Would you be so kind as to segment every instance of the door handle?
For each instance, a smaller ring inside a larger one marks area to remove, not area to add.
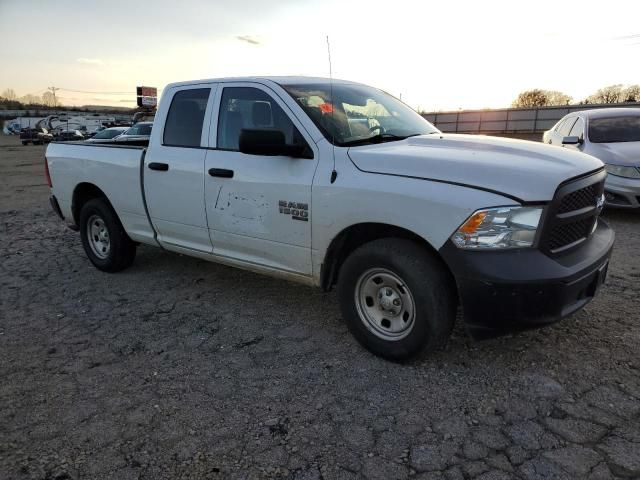
[[[169,167],[169,165],[165,163],[153,162],[148,163],[148,168],[152,170],[163,171],[168,171]]]
[[[217,168],[210,168],[208,171],[209,175],[214,177],[229,178],[233,178],[234,174],[233,170]]]

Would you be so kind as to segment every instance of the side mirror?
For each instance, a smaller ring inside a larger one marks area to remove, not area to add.
[[[312,153],[309,157],[308,147],[301,145],[287,145],[285,141],[285,136],[283,132],[279,130],[255,129],[242,129],[240,133],[239,142],[239,150],[241,153],[266,156],[288,156],[296,158],[313,158]]]
[[[576,136],[566,136],[562,138],[562,144],[565,145],[574,145],[582,143],[580,137]]]
[[[241,129],[239,140],[239,151],[246,154],[275,156],[276,155],[285,155],[285,137],[283,132],[278,130]]]

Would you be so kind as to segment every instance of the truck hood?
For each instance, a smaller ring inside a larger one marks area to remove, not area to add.
[[[587,145],[585,152],[596,157],[605,163],[624,166],[631,166],[640,167],[640,142],[619,142],[615,143],[591,143]]]
[[[358,169],[367,172],[402,176],[453,183],[500,193],[526,202],[545,201],[551,200],[559,184],[566,180],[600,168],[604,165],[596,158],[573,150],[527,141],[485,136],[450,134],[433,134],[413,137],[400,141],[352,147],[348,151],[349,156]]]

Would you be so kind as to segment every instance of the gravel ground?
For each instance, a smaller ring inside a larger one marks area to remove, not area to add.
[[[446,350],[408,364],[393,364],[370,355],[352,339],[341,319],[332,294],[142,246],[132,268],[119,274],[105,274],[94,269],[84,255],[78,234],[65,228],[50,209],[42,172],[43,146],[20,146],[15,138],[0,137],[0,479],[137,479],[190,478],[383,479],[577,479],[640,478],[640,392],[638,342],[640,338],[640,214],[606,212],[605,216],[618,233],[608,281],[596,300],[575,316],[548,328],[479,343],[470,340],[459,325]]]

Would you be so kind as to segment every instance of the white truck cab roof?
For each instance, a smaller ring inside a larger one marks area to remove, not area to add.
[[[298,76],[242,76],[240,77],[226,77],[205,79],[186,81],[174,82],[167,85],[166,89],[191,85],[206,83],[252,82],[256,82],[260,83],[266,81],[275,83],[281,85],[312,85],[323,84],[330,85],[333,81],[333,84],[342,84],[365,85],[360,83],[341,79],[333,79],[322,77]]]

